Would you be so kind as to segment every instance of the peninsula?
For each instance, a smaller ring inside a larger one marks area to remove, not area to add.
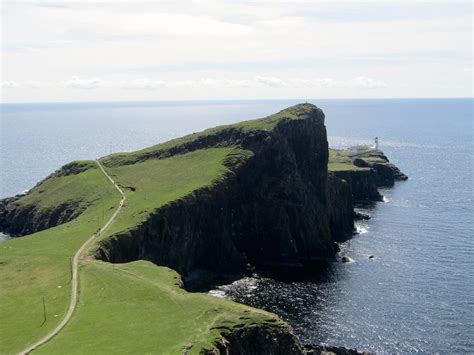
[[[406,177],[377,149],[353,157],[349,151],[328,149],[323,111],[311,104],[298,104],[268,117],[210,129],[131,153],[117,153],[92,161],[76,161],[64,166],[40,182],[26,194],[0,200],[0,230],[16,238],[0,243],[0,311],[2,315],[0,353],[35,351],[39,353],[136,352],[234,354],[256,353],[275,354],[301,354],[307,352],[289,326],[273,314],[205,294],[186,292],[186,281],[203,273],[239,277],[254,269],[280,273],[318,272],[321,265],[334,261],[338,250],[337,243],[350,238],[354,232],[354,203],[363,200],[380,201],[379,186],[390,186]]]

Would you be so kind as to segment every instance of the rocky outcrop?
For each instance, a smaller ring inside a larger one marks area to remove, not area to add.
[[[403,173],[394,164],[390,163],[388,158],[380,151],[374,151],[354,159],[353,164],[358,167],[366,167],[371,169],[374,173],[375,181],[378,187],[390,187],[394,185],[395,181],[403,181],[409,178]]]
[[[378,191],[377,176],[376,172],[371,169],[365,170],[350,170],[336,171],[331,174],[345,181],[350,185],[354,201],[358,202],[365,201],[381,201],[382,197]]]
[[[353,355],[368,354],[359,352],[355,349],[351,349],[343,347],[332,346],[324,345],[312,345],[308,346],[305,346],[305,354],[312,355]]]
[[[263,354],[274,355],[301,355],[305,354],[305,350],[302,346],[297,338],[288,326],[277,326],[263,324],[259,325],[252,325],[234,329],[230,332],[224,335],[221,341],[215,343],[215,349],[211,350],[206,350],[202,353],[212,355],[216,354],[223,355],[259,355]]]
[[[22,196],[17,196],[0,200],[0,231],[4,232],[13,237],[16,236],[26,235],[50,228],[69,221],[75,218],[82,213],[85,207],[74,201],[69,201],[51,208],[41,208],[34,204],[25,204],[17,203]]]
[[[379,201],[383,198],[378,191],[378,187],[390,187],[394,185],[395,181],[407,180],[409,178],[399,170],[394,164],[390,163],[387,157],[380,150],[372,150],[358,155],[354,158],[349,159],[349,163],[347,169],[334,171],[331,174],[345,181],[350,185],[354,202]],[[339,151],[341,155],[344,155],[344,151]],[[361,169],[354,169],[354,167]]]
[[[337,177],[332,174],[328,176],[328,193],[329,203],[330,225],[331,234],[336,242],[342,242],[349,239],[353,235],[354,227],[354,220],[353,203],[352,190],[350,184],[344,180]]]
[[[332,232],[346,235],[352,232],[352,224],[344,219],[344,224],[336,227],[338,221],[352,215],[348,208],[351,203],[342,199],[351,197],[346,190],[338,195],[339,201],[343,202],[344,213],[338,213],[338,204],[333,204],[330,212],[327,169],[328,151],[323,112],[309,104],[304,119],[280,121],[273,130],[242,132],[234,135],[242,148],[253,151],[253,155],[237,167],[231,167],[232,171],[218,183],[210,187],[196,191],[185,198],[170,203],[158,209],[140,226],[101,242],[96,257],[112,262],[125,262],[140,259],[144,259],[173,268],[184,275],[195,269],[204,269],[217,272],[238,273],[244,272],[248,264],[263,269],[276,271],[308,268],[333,259],[337,250]],[[213,144],[227,139],[230,132],[226,130],[223,138],[213,137]],[[333,197],[338,185],[332,187]]]

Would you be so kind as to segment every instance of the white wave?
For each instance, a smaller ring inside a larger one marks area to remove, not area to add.
[[[369,229],[369,227],[367,226],[356,225],[356,230],[359,235],[368,233]]]
[[[226,296],[226,292],[222,290],[218,289],[214,290],[210,290],[208,293],[209,295],[220,298],[225,298]]]

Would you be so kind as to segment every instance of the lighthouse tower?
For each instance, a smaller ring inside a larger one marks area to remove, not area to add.
[[[375,150],[379,150],[378,149],[379,142],[378,137],[375,137],[374,142],[375,142],[374,147]]]

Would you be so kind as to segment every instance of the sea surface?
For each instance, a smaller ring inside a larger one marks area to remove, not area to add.
[[[357,224],[360,234],[341,246],[341,254],[353,259],[352,263],[335,263],[324,273],[306,281],[290,282],[277,281],[258,275],[221,288],[213,293],[275,312],[288,321],[305,343],[323,343],[371,351],[413,353],[474,353],[474,284],[473,109],[473,99],[312,100],[123,103],[45,104],[1,104],[0,139],[0,197],[11,196],[29,189],[54,170],[71,160],[96,158],[113,152],[134,150],[214,126],[267,115],[301,101],[310,101],[325,111],[330,146],[345,147],[355,144],[372,143],[374,137],[379,136],[380,147],[401,170],[409,176],[409,181],[397,183],[394,188],[382,190],[386,201],[364,209],[373,218]]]

